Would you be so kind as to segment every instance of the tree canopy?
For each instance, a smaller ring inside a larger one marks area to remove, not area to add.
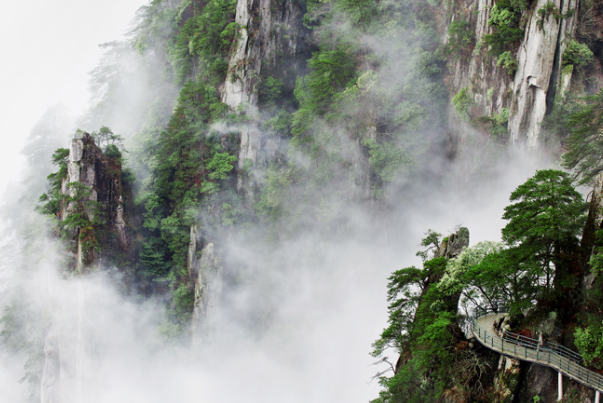
[[[580,193],[574,189],[570,175],[564,172],[556,170],[540,170],[531,178],[512,192],[510,199],[514,203],[506,207],[503,219],[509,220],[508,224],[502,229],[502,238],[512,249],[511,262],[518,265],[525,265],[529,273],[535,271],[544,275],[546,289],[550,289],[555,269],[559,269],[563,262],[563,252],[575,247],[578,243],[578,237],[583,227],[585,220],[585,212],[587,207]]]

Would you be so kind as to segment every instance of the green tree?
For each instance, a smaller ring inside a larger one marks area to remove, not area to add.
[[[478,263],[469,267],[463,274],[460,284],[464,284],[463,294],[472,297],[476,301],[481,298],[493,307],[502,301],[508,303],[511,313],[517,313],[531,307],[534,300],[542,294],[541,277],[542,277],[540,267],[534,260],[523,259],[518,248],[507,248],[488,254]]]
[[[448,31],[449,40],[446,46],[449,53],[458,54],[469,54],[473,47],[475,40],[475,34],[470,22],[458,19],[451,22]]]
[[[504,276],[498,261],[492,265],[484,263],[504,250],[504,244],[499,242],[483,241],[471,247],[466,248],[456,258],[450,259],[444,276],[438,285],[441,291],[448,295],[461,293],[463,305],[470,303],[477,305],[484,301],[494,306],[499,300],[508,300],[509,294],[505,288],[511,284]]]
[[[528,7],[528,1],[506,0],[498,0],[491,10],[488,24],[494,28],[493,34],[484,35],[484,40],[490,47],[490,51],[494,56],[498,56],[508,50],[511,45],[521,39],[524,35],[524,31],[520,25],[522,11]]]
[[[116,143],[120,145],[123,144],[123,140],[122,136],[113,133],[113,132],[110,128],[106,126],[102,126],[98,132],[93,132],[92,135],[94,138],[96,143],[99,147],[103,147],[103,142],[105,146],[114,145]]]
[[[540,170],[531,178],[512,192],[510,199],[514,203],[506,207],[502,218],[509,221],[502,231],[502,238],[511,249],[507,253],[511,263],[525,267],[528,273],[534,274],[543,279],[545,291],[551,290],[553,277],[557,286],[561,286],[564,279],[562,267],[567,266],[567,259],[571,259],[571,253],[578,245],[578,237],[584,225],[586,206],[582,197],[574,188],[569,174],[556,170]]]
[[[455,114],[463,121],[470,121],[469,110],[472,105],[473,105],[473,101],[471,97],[467,88],[463,88],[455,95],[451,101],[452,106],[453,104]]]
[[[446,271],[449,259],[442,257],[427,258],[429,251],[440,246],[440,234],[430,230],[420,244],[428,249],[416,253],[424,260],[422,269],[412,266],[396,271],[389,277],[388,290],[389,313],[388,326],[373,345],[373,357],[381,357],[387,349],[392,349],[400,356],[396,364],[389,363],[395,375],[389,377],[383,376],[388,370],[378,373],[380,383],[384,388],[375,402],[413,402],[436,401],[451,381],[450,367],[455,364],[457,357],[452,353],[453,329],[457,322],[457,298],[448,294],[439,284]],[[379,362],[389,362],[385,356]]]
[[[581,355],[587,364],[601,370],[603,367],[603,323],[599,320],[584,328],[576,327],[575,336],[575,343]]]
[[[41,204],[39,208],[42,213],[55,215],[59,212],[64,195],[61,192],[62,181],[67,177],[67,167],[69,155],[69,149],[59,148],[54,151],[52,158],[52,163],[58,167],[58,171],[50,174],[47,178],[50,185],[50,191],[40,196],[39,201]]]

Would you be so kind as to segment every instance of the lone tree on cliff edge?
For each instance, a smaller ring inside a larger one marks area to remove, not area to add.
[[[510,201],[514,203],[506,207],[503,219],[510,220],[502,231],[502,238],[512,248],[515,264],[530,267],[540,278],[544,277],[547,293],[551,287],[551,281],[555,278],[555,288],[562,286],[563,270],[579,242],[578,237],[584,225],[587,206],[582,197],[574,188],[569,174],[556,170],[540,170],[511,194]]]

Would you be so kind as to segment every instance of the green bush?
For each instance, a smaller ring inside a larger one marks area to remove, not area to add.
[[[117,145],[113,144],[109,144],[104,148],[103,152],[106,157],[114,159],[119,159],[123,156]]]
[[[571,94],[567,94],[565,97],[557,96],[554,101],[552,110],[544,119],[542,123],[542,129],[546,143],[550,143],[556,146],[561,143],[565,142],[570,133],[568,126],[569,119],[578,109],[579,105],[575,98]]]
[[[455,114],[463,121],[470,121],[469,110],[470,106],[474,103],[470,96],[467,88],[463,88],[452,98],[451,104],[453,105]]]
[[[233,168],[233,164],[238,158],[227,153],[218,153],[207,163],[207,169],[211,171],[208,177],[213,180],[222,180],[226,179],[228,174]]]
[[[588,64],[592,61],[593,57],[593,53],[586,44],[581,44],[574,40],[571,40],[568,45],[563,54],[562,62],[562,66],[572,65],[576,67],[580,67],[584,66]]]
[[[509,108],[502,108],[499,114],[495,114],[491,117],[489,116],[482,116],[475,119],[476,122],[489,124],[490,133],[494,136],[500,138],[504,138],[508,134],[508,130]]]
[[[500,7],[495,4],[491,10],[490,18],[488,20],[488,25],[496,27],[511,26],[517,23],[516,11],[510,8],[506,8]]]
[[[539,15],[539,19],[537,20],[537,24],[540,29],[543,29],[544,22],[551,14],[557,20],[569,18],[573,16],[576,10],[574,9],[568,10],[568,12],[564,14],[552,1],[548,1],[545,5],[538,9],[537,14]]]
[[[195,17],[189,18],[180,28],[177,34],[170,38],[168,45],[168,58],[172,65],[175,73],[175,77],[178,84],[183,84],[190,78],[195,66],[200,67],[198,70],[212,83],[216,85],[225,80],[228,64],[228,53],[236,36],[238,25],[234,21],[236,2],[231,0],[211,0],[205,3],[202,10],[195,10]],[[189,7],[195,8],[195,4]]]
[[[296,86],[296,96],[303,99],[299,101],[312,111],[324,112],[331,102],[334,95],[345,88],[354,77],[356,71],[354,54],[348,49],[344,47],[333,51],[323,51],[314,53],[308,64],[313,71],[300,82],[304,84],[308,93],[306,97],[299,97],[298,94],[303,89]]]
[[[182,324],[190,322],[192,316],[194,305],[194,291],[192,287],[182,284],[174,291],[173,298],[174,311],[177,319]]]
[[[279,98],[281,97],[281,95],[283,84],[283,79],[276,79],[273,77],[268,77],[261,83],[258,96],[258,103],[263,106],[268,107],[275,107]]]
[[[603,328],[601,323],[589,326],[585,328],[576,328],[574,335],[575,335],[575,343],[578,350],[585,361],[589,365],[599,369],[603,369]]]
[[[386,143],[380,144],[371,139],[372,140],[365,140],[361,143],[367,147],[368,147],[370,155],[369,162],[371,166],[383,181],[388,182],[394,181],[401,173],[404,168],[412,165],[413,161],[411,156],[406,152],[395,145],[390,143]]]
[[[514,76],[518,66],[518,62],[511,53],[510,51],[506,51],[499,55],[497,59],[497,66],[501,66],[508,71],[509,75]]]
[[[447,48],[450,53],[460,53],[464,51],[467,52],[475,40],[475,34],[469,21],[454,20],[449,26],[448,33],[449,38]]]
[[[510,115],[508,108],[502,108],[499,114],[493,115],[494,123],[492,130],[492,134],[499,137],[504,136],[508,134],[508,130],[507,128]]]
[[[603,142],[601,136],[601,128],[603,125],[603,90],[598,93],[581,99],[581,101],[572,112],[567,122],[567,127],[569,130],[569,136],[565,144],[566,152],[562,157],[564,167],[568,169],[573,169],[580,178],[580,184],[590,183],[599,173],[603,171]]]
[[[292,126],[293,119],[293,115],[290,113],[283,107],[276,115],[269,119],[262,122],[262,128],[269,131],[272,134],[282,135],[285,136],[290,134]]]
[[[69,155],[69,149],[59,148],[52,154],[52,163],[59,168],[57,172],[50,174],[47,178],[50,185],[50,189],[48,193],[42,194],[39,199],[40,204],[39,209],[43,214],[50,214],[54,215],[58,213],[60,209],[61,200],[65,197],[61,192],[62,181],[67,177],[68,171],[67,167]]]
[[[523,1],[515,1],[506,0],[497,2],[491,10],[490,17],[487,24],[494,28],[494,32],[488,35],[484,35],[484,42],[489,45],[491,54],[497,56],[507,51],[510,45],[522,39],[524,31],[520,26],[521,13],[527,6],[527,2]]]

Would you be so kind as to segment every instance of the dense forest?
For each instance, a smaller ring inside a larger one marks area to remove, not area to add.
[[[130,326],[133,346],[173,357],[173,368],[189,365],[185,356],[191,354],[209,374],[223,353],[257,349],[302,362],[280,381],[287,386],[298,368],[316,365],[303,354],[329,356],[315,339],[348,340],[355,328],[367,328],[374,344],[344,343],[375,361],[373,384],[380,387],[372,402],[546,402],[558,399],[554,369],[503,356],[479,344],[471,330],[476,309],[504,310],[508,330],[547,343],[556,343],[580,354],[582,367],[600,375],[603,368],[602,270],[603,266],[603,2],[567,0],[397,0],[154,0],[140,8],[125,40],[103,44],[104,57],[90,75],[91,106],[73,129],[61,123],[61,108],[51,108],[33,130],[24,152],[29,165],[20,198],[10,201],[5,218],[18,245],[6,253],[15,269],[3,306],[0,337],[3,355],[19,363],[28,402],[122,401],[102,392],[105,352],[119,344],[114,317],[145,319]],[[567,379],[563,402],[592,402],[596,390]],[[297,392],[280,384],[279,394],[252,393],[250,400],[286,399]],[[301,395],[307,400],[347,400],[331,392]],[[228,371],[216,369],[212,376],[225,385]],[[255,386],[269,387],[278,380],[253,380]],[[368,324],[360,320],[374,316],[375,305],[382,313]],[[475,222],[479,243],[469,243]],[[197,401],[183,390],[178,401]],[[94,289],[95,284],[105,284],[111,291]],[[224,401],[241,399],[228,393]]]

